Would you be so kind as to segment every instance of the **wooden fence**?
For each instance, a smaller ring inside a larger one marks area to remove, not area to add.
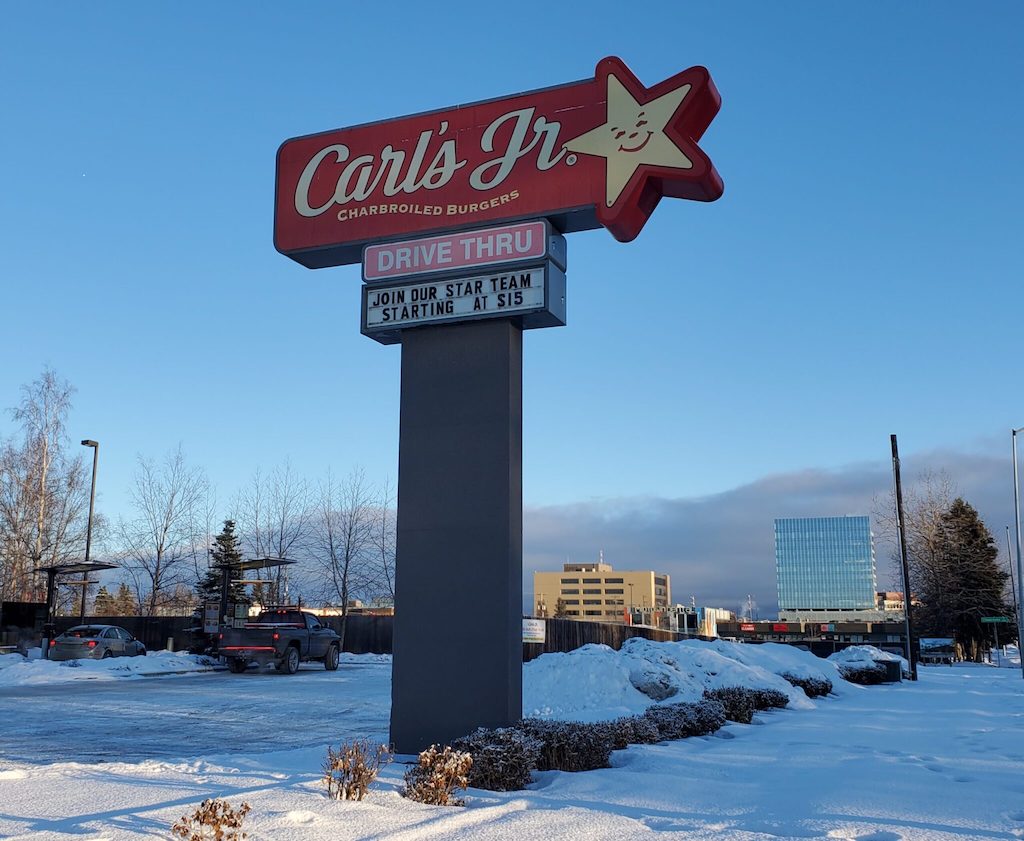
[[[674,640],[688,638],[683,634],[652,628],[548,618],[544,620],[546,625],[546,643],[523,643],[523,661],[529,661],[547,652],[567,652],[591,643],[602,644],[617,650],[626,639],[639,636],[654,640]],[[142,641],[148,650],[159,650],[171,647],[175,650],[186,650],[197,640],[195,617],[89,616],[86,623],[118,625]],[[393,616],[357,615],[348,616],[344,648],[348,653],[392,653]],[[80,623],[76,617],[56,617],[55,622],[58,633]],[[340,632],[341,617],[321,617],[321,623]]]

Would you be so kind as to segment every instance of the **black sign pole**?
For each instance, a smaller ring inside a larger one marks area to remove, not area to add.
[[[396,582],[391,724],[391,741],[397,753],[413,753],[467,734],[479,726],[507,726],[522,718],[522,328],[511,318],[403,330],[402,343]]]
[[[897,521],[900,544],[905,612],[905,623],[906,652],[911,671],[911,680],[918,680],[917,662],[912,643],[912,598],[909,571],[900,467],[900,462],[896,434],[890,435],[897,513]]]

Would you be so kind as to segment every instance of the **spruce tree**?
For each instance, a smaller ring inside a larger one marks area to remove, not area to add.
[[[992,624],[980,622],[983,616],[1010,616],[1010,609],[1003,597],[1008,575],[997,562],[999,551],[991,534],[972,506],[958,496],[942,515],[933,558],[921,580],[913,583],[923,604],[915,613],[915,623],[920,636],[953,637],[966,658],[977,661],[993,639]]]
[[[239,565],[243,559],[235,529],[235,522],[229,519],[224,521],[221,533],[216,536],[210,552],[210,565],[204,576],[197,582],[196,591],[201,602],[219,601],[221,597],[222,565]],[[246,603],[250,601],[246,594],[245,585],[232,583],[229,594],[229,601],[237,603]]]
[[[114,598],[109,592],[105,586],[100,586],[96,594],[94,602],[93,615],[100,616],[109,616],[118,615],[115,613],[116,607]]]
[[[113,615],[124,616],[129,616],[136,615],[137,602],[126,583],[121,581],[117,592],[113,599]]]

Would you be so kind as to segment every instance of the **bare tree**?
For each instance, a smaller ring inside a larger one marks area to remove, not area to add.
[[[0,442],[0,597],[7,599],[41,598],[40,581],[32,575],[39,566],[60,564],[78,558],[84,549],[88,490],[82,458],[69,455],[66,424],[74,388],[48,367],[37,380],[22,389],[21,403],[10,414],[21,425],[22,441]],[[104,531],[102,518],[94,517],[94,537]]]
[[[236,505],[240,532],[246,546],[255,556],[299,560],[304,556],[310,529],[310,503],[307,483],[292,470],[288,462],[283,466],[276,467],[268,476],[257,470],[247,489],[241,494]],[[282,603],[288,599],[287,567],[278,567],[272,572],[264,591],[269,603]]]
[[[943,543],[943,515],[949,508],[956,494],[955,483],[946,471],[923,471],[904,492],[904,509],[908,562],[913,589],[923,588],[927,584],[940,584],[933,578],[941,573],[940,557]],[[882,541],[889,547],[893,570],[893,585],[902,592],[903,586],[894,492],[890,491],[885,497],[875,497],[873,519]]]
[[[129,521],[121,520],[118,527],[121,564],[132,582],[142,615],[151,616],[167,605],[179,584],[186,584],[195,565],[197,553],[205,553],[206,547],[196,542],[200,530],[197,523],[207,491],[207,479],[198,468],[187,466],[180,444],[160,465],[140,457],[130,497],[136,516]]]
[[[374,592],[370,595],[393,605],[395,596],[396,523],[396,511],[393,484],[386,478],[378,496],[377,509],[373,525],[373,552],[375,569],[371,586]]]
[[[341,644],[343,648],[350,603],[354,597],[363,594],[374,578],[373,559],[377,550],[375,543],[377,521],[377,496],[367,481],[363,470],[357,468],[341,483],[336,482],[330,472],[320,485],[313,530],[312,550],[315,561],[324,573],[323,595],[326,602],[341,605]]]

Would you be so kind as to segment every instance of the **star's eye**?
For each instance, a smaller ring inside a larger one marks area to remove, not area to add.
[[[623,130],[617,130],[614,135],[615,139],[620,139],[627,133]]]
[[[641,128],[649,123],[648,122],[648,121],[642,119],[637,119],[639,120],[635,123],[637,128]]]

